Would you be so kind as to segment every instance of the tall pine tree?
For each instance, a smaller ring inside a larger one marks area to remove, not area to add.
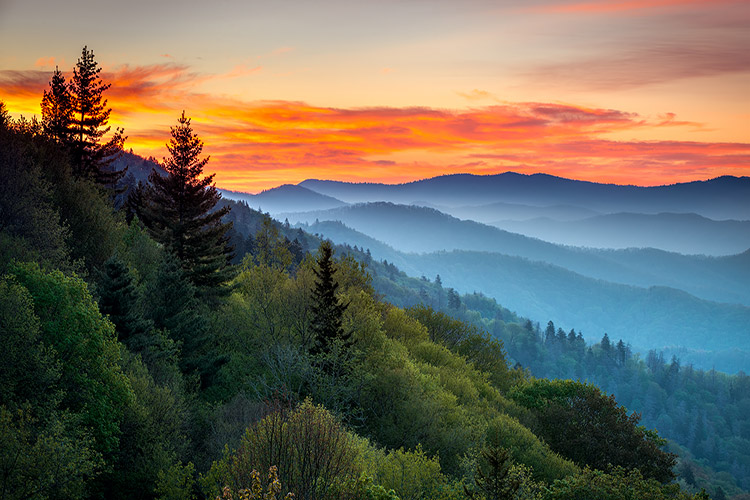
[[[344,348],[350,343],[350,334],[345,334],[342,324],[342,317],[347,306],[342,304],[336,294],[338,284],[334,279],[335,270],[333,260],[333,251],[329,241],[323,241],[320,246],[317,262],[317,267],[314,271],[316,278],[315,288],[313,290],[313,301],[311,329],[314,335],[314,343],[310,352],[315,355],[330,353],[336,342],[340,342]]]
[[[70,89],[72,108],[71,146],[74,168],[79,176],[89,176],[100,184],[114,189],[118,181],[124,176],[126,169],[115,171],[109,166],[121,153],[124,142],[123,130],[118,128],[107,142],[102,142],[104,136],[112,129],[107,125],[111,111],[107,106],[107,100],[103,98],[103,94],[111,85],[103,83],[99,75],[101,70],[94,59],[94,53],[84,46],[81,57],[77,62],[69,89]]]
[[[41,105],[42,123],[43,130],[46,135],[59,143],[70,146],[72,140],[71,131],[73,115],[72,100],[69,87],[62,73],[56,68],[49,85],[50,89],[44,91]]]
[[[221,196],[213,184],[214,174],[201,178],[203,168],[210,158],[200,158],[204,144],[193,131],[183,111],[177,126],[171,128],[172,140],[166,145],[171,157],[164,159],[163,166],[169,175],[163,177],[153,170],[149,178],[150,185],[146,192],[144,203],[138,214],[154,238],[178,257],[187,277],[197,287],[200,297],[225,294],[229,289],[224,285],[233,277],[234,271],[230,266],[232,250],[228,243],[227,232],[233,223],[222,223],[221,219],[231,209],[227,206],[214,210]]]

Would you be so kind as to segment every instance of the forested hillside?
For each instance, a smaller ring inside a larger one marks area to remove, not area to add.
[[[453,288],[443,287],[440,276],[433,280],[409,278],[390,263],[371,262],[369,268],[374,275],[373,284],[389,301],[412,310],[427,305],[451,317],[471,325],[502,341],[510,362],[526,369],[535,376],[556,379],[571,379],[591,382],[612,394],[628,409],[640,413],[646,427],[659,429],[661,435],[670,439],[670,448],[681,456],[677,469],[681,482],[704,485],[710,491],[721,489],[728,496],[747,490],[750,483],[750,456],[747,452],[750,438],[750,413],[746,410],[750,400],[750,378],[743,372],[730,376],[714,370],[698,370],[687,359],[690,354],[687,350],[671,355],[651,350],[642,355],[633,352],[631,345],[601,332],[601,342],[585,342],[579,329],[564,331],[551,320],[542,325],[520,317],[500,305],[493,299],[478,293],[459,295]],[[347,252],[359,254],[359,250],[345,247]]]
[[[114,162],[124,146],[124,131],[107,129],[109,114],[94,54],[85,47],[69,83],[58,70],[42,99],[42,121],[12,120],[0,102],[0,346],[0,497],[15,498],[282,498],[290,491],[298,499],[580,499],[595,492],[596,498],[705,499],[730,493],[742,499],[743,469],[733,479],[704,477],[665,449],[665,439],[595,385],[577,381],[536,378],[523,367],[535,368],[522,354],[539,346],[536,330],[514,322],[514,315],[479,298],[463,323],[431,308],[427,286],[423,303],[403,309],[377,292],[382,268],[397,276],[397,269],[373,262],[378,276],[372,277],[366,250],[358,256],[236,204],[221,203],[201,141],[184,112],[176,118],[160,169],[139,184],[128,183],[126,170]],[[714,421],[702,416],[704,428],[693,437],[705,454],[695,452],[697,464],[724,456],[706,440]],[[473,300],[437,289],[437,308],[461,309]],[[744,385],[726,391],[733,404],[746,405]],[[524,335],[528,349],[505,352],[503,338],[512,350]],[[582,356],[600,356],[605,347],[584,348]],[[565,358],[559,356],[561,376],[570,377]],[[738,419],[732,433],[745,436],[744,423]],[[521,336],[499,335],[499,325]],[[540,357],[547,365],[559,366],[554,357]],[[486,325],[481,310],[493,310]]]

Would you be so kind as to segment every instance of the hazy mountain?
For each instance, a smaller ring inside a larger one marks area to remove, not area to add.
[[[426,252],[460,250],[483,251],[521,257],[557,265],[587,277],[640,287],[665,286],[681,289],[704,299],[750,305],[750,256],[724,257],[689,256],[652,249],[600,250],[566,247],[511,233],[471,221],[462,221],[429,208],[379,203],[355,205],[332,210],[289,215],[290,222],[339,221],[349,227],[312,225],[310,231],[321,233],[337,242],[370,247],[375,258],[396,261],[394,254],[368,242],[357,231],[402,252]],[[475,290],[486,291],[476,285]],[[413,267],[416,261],[410,258]]]
[[[133,153],[123,151],[119,158],[115,159],[108,167],[109,170],[121,170],[127,167],[127,171],[126,175],[129,185],[135,185],[140,181],[145,183],[153,170],[155,170],[161,175],[167,175],[166,171],[158,163],[153,157],[147,159]]]
[[[321,222],[304,228],[340,243],[347,243],[370,250],[376,260],[386,259],[414,276],[424,275],[433,278],[439,274],[445,286],[467,293],[480,290],[521,315],[544,321],[554,319],[557,325],[567,330],[574,328],[581,330],[589,341],[598,341],[606,331],[613,338],[622,338],[642,350],[675,346],[692,350],[691,361],[700,366],[711,369],[711,360],[722,359],[732,350],[736,350],[734,366],[747,370],[750,366],[743,364],[750,351],[750,307],[718,303],[698,298],[681,290],[664,286],[640,287],[613,283],[587,277],[555,265],[497,253],[461,251],[414,254],[401,253],[338,222]],[[750,270],[750,251],[742,255],[719,259],[702,258],[717,267],[742,266]],[[653,250],[651,255],[654,265],[672,256],[690,258]]]
[[[396,250],[392,247],[365,234],[348,227],[339,221],[321,221],[316,223],[301,226],[302,229],[311,234],[318,234],[325,238],[330,240],[337,244],[347,244],[351,246],[356,246],[364,251],[369,250],[374,258],[379,261],[386,260],[395,265],[401,270],[412,276],[418,275],[418,269],[412,266],[409,259],[403,253]]]
[[[499,221],[522,221],[540,218],[544,218],[556,221],[574,221],[589,218],[600,214],[595,211],[577,206],[569,205],[537,206],[510,203],[499,202],[485,205],[456,207],[447,207],[433,206],[437,209],[461,219],[468,219],[484,223],[493,223]]]
[[[223,196],[230,199],[245,201],[252,208],[277,215],[283,212],[291,212],[317,210],[322,210],[344,206],[346,203],[334,198],[318,193],[297,185],[285,184],[272,189],[266,190],[256,195],[248,193],[225,190],[220,190]]]
[[[555,323],[565,329],[582,329],[586,338],[597,341],[606,332],[613,338],[621,338],[637,346],[654,348],[672,345],[695,349],[712,350],[738,348],[745,351],[750,350],[750,307],[717,303],[700,299],[683,291],[665,287],[645,288],[611,283],[586,277],[558,266],[505,255],[480,252],[455,251],[435,253],[410,257],[410,263],[426,276],[440,275],[444,284],[465,293],[480,290],[521,315],[538,319],[555,318]]]
[[[491,224],[502,229],[551,242],[567,245],[606,248],[649,247],[686,254],[729,255],[742,252],[750,248],[750,221],[739,221],[733,220],[715,221],[696,214],[677,214],[671,213],[649,214],[619,213],[595,216],[581,220],[554,220],[545,217],[528,220],[510,220],[496,221]]]
[[[625,186],[572,180],[543,174],[526,175],[509,172],[501,174],[484,176],[468,174],[447,175],[398,185],[312,180],[303,181],[300,185],[312,190],[350,203],[384,201],[409,204],[416,201],[454,207],[471,206],[501,202],[538,206],[571,205],[603,213],[631,212],[638,213],[695,213],[714,219],[750,220],[750,177],[725,176],[709,180],[654,187]]]

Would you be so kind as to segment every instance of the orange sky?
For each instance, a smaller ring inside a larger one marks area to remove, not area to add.
[[[95,51],[105,81],[113,85],[106,94],[113,111],[111,125],[125,127],[127,147],[144,156],[164,157],[169,131],[184,108],[211,157],[206,171],[216,172],[217,186],[252,192],[309,178],[388,182],[400,182],[449,173],[541,172],[591,181],[653,185],[732,175],[750,175],[750,61],[746,23],[750,18],[748,2],[687,0],[566,2],[470,2],[459,10],[452,2],[436,2],[431,10],[424,10],[424,2],[384,2],[379,10],[349,2],[322,2],[318,13],[292,1],[308,24],[272,6],[253,13],[246,31],[232,23],[232,16],[213,17],[199,8],[183,14],[182,22],[206,22],[185,43],[174,43],[170,24],[152,26],[111,4],[110,13],[120,15],[131,34],[141,29],[143,37],[126,37],[117,24],[110,30],[88,32],[83,41],[67,33],[66,46],[38,39],[0,52],[0,96],[13,115],[35,115],[55,64],[68,75],[85,42]],[[0,44],[20,34],[36,0],[0,3]],[[251,14],[233,0],[221,5],[238,18]],[[71,8],[91,6],[89,0],[74,0]],[[156,9],[139,0],[133,8]]]

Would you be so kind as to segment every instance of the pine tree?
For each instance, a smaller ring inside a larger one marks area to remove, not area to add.
[[[69,87],[62,73],[56,68],[49,85],[50,87],[49,91],[45,90],[41,104],[42,123],[43,131],[47,136],[60,143],[69,146],[72,140],[71,131],[73,115],[72,98]]]
[[[94,53],[84,46],[81,57],[75,67],[72,81],[69,87],[71,96],[72,112],[71,145],[74,169],[79,176],[89,176],[99,183],[114,189],[117,183],[124,175],[126,170],[113,171],[108,167],[121,152],[124,141],[123,130],[118,128],[108,142],[102,143],[102,137],[112,129],[107,125],[111,111],[107,106],[107,100],[102,97],[111,84],[104,84],[99,76],[101,70],[94,59]]]
[[[464,486],[465,492],[470,499],[503,500],[511,500],[516,498],[516,494],[522,485],[520,477],[511,473],[513,464],[509,451],[505,448],[488,444],[482,451],[479,464],[476,470],[475,484],[476,490],[470,489]]]
[[[145,295],[150,298],[145,308],[147,317],[152,320],[156,328],[167,330],[170,338],[178,342],[181,347],[179,366],[184,373],[199,373],[202,387],[209,387],[222,360],[216,356],[212,344],[212,338],[206,318],[201,312],[196,296],[196,288],[186,276],[177,258],[172,254],[167,253],[160,264],[153,281],[147,287]]]
[[[171,157],[164,159],[163,166],[169,175],[163,177],[153,170],[149,178],[151,185],[146,191],[145,202],[139,214],[152,236],[178,257],[187,276],[198,289],[199,295],[203,297],[226,293],[228,289],[224,286],[233,276],[234,272],[230,265],[232,253],[227,232],[233,223],[221,223],[222,217],[230,211],[229,205],[213,211],[221,196],[213,184],[214,174],[201,178],[203,168],[210,158],[200,158],[204,144],[193,131],[190,122],[183,112],[176,127],[171,128],[172,140],[166,145]]]
[[[345,348],[350,340],[350,334],[345,334],[342,325],[342,316],[348,306],[342,304],[336,295],[338,284],[334,279],[335,270],[332,257],[333,251],[329,241],[323,241],[320,246],[317,262],[317,267],[314,271],[316,278],[315,287],[313,291],[313,301],[311,329],[314,335],[314,342],[311,352],[316,355],[330,352],[336,342],[340,342]]]
[[[125,264],[118,257],[113,256],[105,264],[99,286],[100,297],[99,308],[101,313],[109,315],[109,319],[114,323],[120,341],[124,342],[132,351],[134,345],[139,341],[138,337],[144,335],[152,328],[152,324],[138,312],[137,304],[138,298],[132,275]]]

